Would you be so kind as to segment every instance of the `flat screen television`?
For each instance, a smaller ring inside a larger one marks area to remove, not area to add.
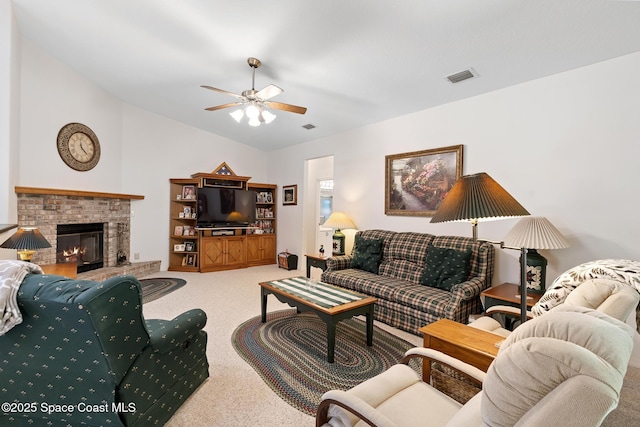
[[[255,222],[256,218],[256,192],[236,189],[217,188],[203,187],[198,189],[197,206],[197,227],[202,228],[241,227],[246,227]]]

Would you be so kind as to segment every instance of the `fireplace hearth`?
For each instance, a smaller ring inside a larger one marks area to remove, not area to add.
[[[89,271],[104,267],[104,223],[88,223],[86,224],[57,224],[57,238],[56,263],[77,263],[77,273]]]

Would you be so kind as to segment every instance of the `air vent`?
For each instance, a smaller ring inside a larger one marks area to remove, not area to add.
[[[307,125],[303,125],[302,127],[308,130],[314,129],[316,126],[312,124],[305,124]]]
[[[448,76],[446,78],[449,82],[453,84],[461,82],[478,76],[477,75],[471,68]]]

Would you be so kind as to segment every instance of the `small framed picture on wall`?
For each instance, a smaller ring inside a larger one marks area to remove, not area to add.
[[[283,201],[283,205],[297,205],[297,185],[290,185],[286,186],[283,186],[283,195],[282,199]]]

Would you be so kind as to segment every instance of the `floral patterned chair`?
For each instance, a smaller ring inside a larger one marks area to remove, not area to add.
[[[0,418],[0,425],[87,426],[162,426],[208,376],[208,362],[206,356],[207,334],[202,329],[206,323],[206,315],[201,309],[192,309],[171,320],[145,320],[142,316],[141,284],[132,276],[117,276],[101,283],[40,274],[27,274],[17,293],[17,301],[23,320],[0,337],[0,401],[4,402]]]

